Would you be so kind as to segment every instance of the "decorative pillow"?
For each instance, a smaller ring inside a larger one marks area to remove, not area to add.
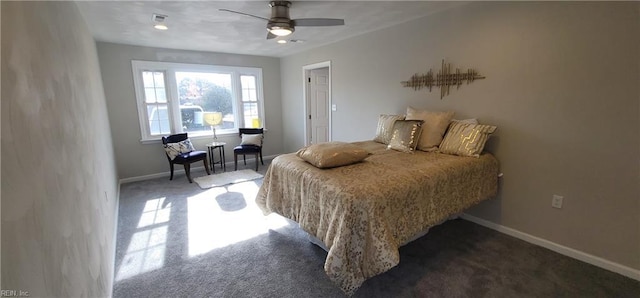
[[[179,155],[183,153],[186,153],[194,151],[195,149],[190,140],[191,139],[187,139],[176,143],[168,143],[164,145],[164,148],[167,154],[171,160],[173,160]]]
[[[454,114],[454,112],[433,112],[426,110],[420,110],[409,106],[407,109],[407,120],[423,120],[422,131],[417,147],[418,150],[427,151],[433,151],[437,150],[440,144]]]
[[[438,150],[443,153],[464,156],[479,157],[480,152],[481,153],[488,138],[497,128],[496,126],[453,122],[449,128],[445,137]]]
[[[366,150],[356,145],[343,142],[326,142],[311,145],[297,151],[296,155],[309,163],[319,168],[329,168],[347,165],[359,162],[365,159],[370,153]]]
[[[240,145],[249,145],[262,146],[262,144],[263,134],[242,134],[242,140]]]
[[[463,120],[457,119],[452,119],[451,122],[456,122],[472,124],[479,124],[478,120],[475,118],[470,118],[468,119],[461,119]]]
[[[412,153],[416,149],[421,133],[423,121],[421,120],[397,120],[394,125],[392,137],[387,148],[397,150],[399,151]]]
[[[392,131],[394,124],[397,120],[404,120],[406,116],[402,115],[389,115],[381,114],[379,117],[376,134],[375,138],[373,140],[380,143],[386,144],[388,145],[391,139],[393,131]]]

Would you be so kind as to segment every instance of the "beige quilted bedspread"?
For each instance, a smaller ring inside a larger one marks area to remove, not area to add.
[[[325,272],[347,295],[353,294],[366,279],[385,272],[399,263],[399,247],[409,241],[418,233],[445,220],[452,215],[457,214],[481,201],[495,196],[497,191],[498,162],[491,154],[485,153],[478,158],[453,156],[439,153],[416,152],[412,154],[389,150],[383,144],[367,141],[354,143],[373,153],[361,163],[330,169],[319,169],[292,154],[281,155],[275,158],[267,171],[256,201],[265,214],[273,212],[298,222],[304,230],[322,241],[329,250],[324,267]]]

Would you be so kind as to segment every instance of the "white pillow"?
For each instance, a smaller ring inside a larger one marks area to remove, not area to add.
[[[249,145],[260,146],[262,145],[262,141],[263,135],[261,134],[243,134],[242,137],[241,145]]]
[[[194,151],[195,149],[190,140],[191,139],[187,139],[176,143],[168,143],[164,145],[164,148],[167,154],[171,160],[173,160],[179,155],[183,153],[186,153]]]

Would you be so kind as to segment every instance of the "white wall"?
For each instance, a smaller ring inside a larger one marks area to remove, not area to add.
[[[640,4],[636,2],[475,2],[401,25],[357,37],[281,59],[284,151],[293,152],[304,144],[303,122],[302,66],[328,60],[332,63],[333,102],[338,110],[332,114],[333,140],[352,141],[370,139],[374,136],[378,115],[382,113],[404,113],[407,106],[437,110],[454,110],[457,118],[476,117],[483,123],[498,125],[498,130],[487,146],[499,158],[504,175],[499,196],[472,209],[469,214],[632,268],[640,269],[640,186],[639,182],[640,138],[640,45]],[[442,58],[462,69],[475,68],[488,78],[461,87],[441,100],[437,88],[432,93],[402,87],[400,83],[414,74],[438,69]],[[552,194],[564,195],[564,208],[559,210],[551,208]]]
[[[2,119],[1,155],[2,163],[2,253],[2,290],[25,290],[33,297],[109,297],[112,288],[115,221],[117,206],[117,179],[109,125],[95,44],[74,2],[2,2]]]
[[[157,174],[170,171],[161,143],[142,144],[136,102],[131,65],[131,60],[140,60],[252,67],[262,68],[263,75],[264,102],[266,131],[264,142],[263,155],[267,156],[282,152],[282,125],[280,87],[280,67],[278,58],[207,52],[201,52],[134,46],[110,43],[98,42],[97,45],[108,108],[114,142],[114,147],[118,172],[121,179]],[[239,144],[240,140],[237,134],[231,135],[218,135],[218,139],[228,143],[225,147],[226,162],[233,162],[233,148]],[[195,148],[201,150],[206,150],[206,144],[212,141],[211,137],[204,138],[192,138]]]

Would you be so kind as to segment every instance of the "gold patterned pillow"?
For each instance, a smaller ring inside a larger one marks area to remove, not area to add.
[[[479,157],[479,155],[482,151],[489,136],[496,130],[496,126],[476,124],[452,122],[442,142],[439,147],[439,151],[442,153],[464,156]]]
[[[404,120],[405,116],[403,115],[390,115],[380,114],[377,127],[376,135],[373,140],[380,143],[386,144],[388,145],[390,141],[392,136],[394,123],[398,120]]]
[[[387,148],[405,152],[411,153],[415,150],[419,140],[422,129],[423,120],[397,120],[393,126],[392,137],[389,143]]]
[[[303,148],[297,151],[296,155],[309,163],[319,168],[329,168],[347,165],[359,162],[365,159],[370,153],[366,150],[354,144],[335,141],[337,142],[329,142],[314,144]]]
[[[417,149],[423,151],[428,151],[428,152],[437,150],[441,142],[449,124],[454,115],[453,111],[445,112],[440,112],[416,109],[410,106],[407,109],[407,113],[406,120],[423,120],[422,130],[419,142],[418,141]]]

